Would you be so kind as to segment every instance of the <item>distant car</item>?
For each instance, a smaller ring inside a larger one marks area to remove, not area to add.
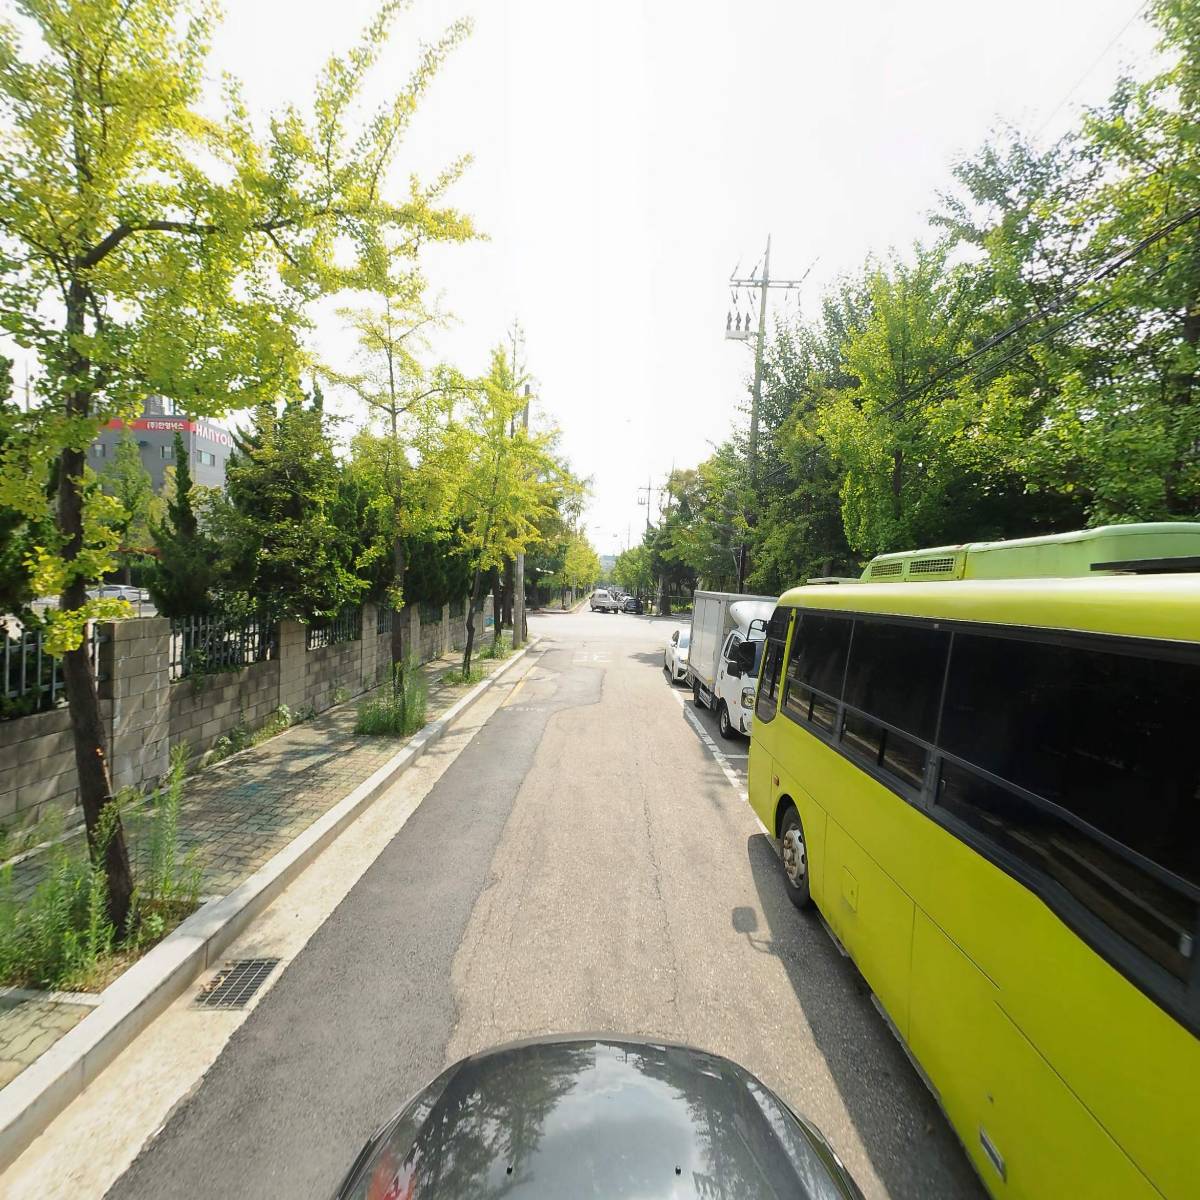
[[[114,584],[105,584],[98,587],[86,590],[88,597],[94,599],[115,599],[127,601],[137,605],[143,598],[142,590],[133,586]]]
[[[670,641],[664,650],[663,668],[672,684],[687,682],[688,676],[688,659],[690,643],[690,629],[678,629],[673,633]]]
[[[488,1050],[452,1065],[420,1092],[366,1143],[337,1192],[335,1200],[366,1200],[370,1198],[444,1200],[505,1196],[512,1200],[637,1197],[649,1200],[712,1195],[759,1200],[862,1200],[862,1193],[822,1134],[749,1072],[728,1059],[688,1047],[620,1036],[536,1039]]]
[[[627,596],[622,603],[622,611],[627,613],[644,614],[644,605],[642,600],[635,596]]]
[[[592,594],[590,607],[592,612],[598,611],[616,613],[620,610],[619,603],[608,590],[600,589]]]

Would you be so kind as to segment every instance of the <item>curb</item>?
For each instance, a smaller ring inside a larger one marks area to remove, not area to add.
[[[195,980],[273,899],[427,749],[500,678],[541,640],[535,637],[494,672],[413,737],[408,744],[227,895],[204,904],[102,992],[96,1008],[0,1092],[0,1171],[4,1171],[65,1107],[83,1091],[118,1054]]]

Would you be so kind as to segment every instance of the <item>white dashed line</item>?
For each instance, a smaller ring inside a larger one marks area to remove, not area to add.
[[[693,711],[689,708],[683,696],[678,691],[673,691],[673,696],[679,703],[687,719],[721,768],[730,784],[744,803],[748,798],[741,781],[733,769],[727,755],[720,749],[707,732]]]

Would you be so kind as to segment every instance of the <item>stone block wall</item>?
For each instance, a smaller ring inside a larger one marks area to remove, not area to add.
[[[77,805],[77,781],[73,742],[68,711],[64,708],[0,722],[0,824],[8,825],[30,822],[48,814],[53,809],[66,812]],[[101,700],[101,713],[106,727],[111,723],[112,704],[111,700]]]
[[[98,688],[115,787],[152,788],[167,771],[172,747],[185,743],[191,758],[206,752],[240,723],[252,730],[260,726],[282,705],[293,713],[330,708],[339,689],[351,698],[387,679],[390,662],[390,634],[379,634],[375,606],[365,605],[360,639],[307,650],[307,628],[298,622],[280,622],[276,657],[238,670],[173,681],[170,677],[171,622],[163,618],[138,618],[102,624]],[[51,807],[69,812],[77,806],[77,781],[68,711],[64,708],[0,722],[0,825],[25,824],[44,816]],[[423,662],[465,643],[465,617],[450,618],[448,605],[438,621],[422,626],[417,605],[410,605],[392,618],[402,623],[405,653],[414,648]]]
[[[240,724],[252,730],[260,727],[279,706],[280,684],[280,664],[277,660],[250,664],[241,670],[179,680],[170,685],[170,745],[186,744],[190,758],[204,753],[221,737],[228,734]]]
[[[340,688],[348,698],[364,690],[361,675],[362,646],[360,641],[355,640],[312,649],[307,652],[305,663],[305,706],[320,712],[334,704],[334,697]]]

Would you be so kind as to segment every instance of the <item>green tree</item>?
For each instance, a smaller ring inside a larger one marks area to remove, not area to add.
[[[428,370],[418,352],[427,348],[426,334],[445,320],[422,301],[423,282],[414,271],[382,278],[373,304],[340,310],[358,340],[357,370],[352,373],[327,372],[331,379],[352,391],[368,410],[368,427],[355,438],[355,456],[360,477],[370,476],[376,497],[372,526],[386,542],[390,567],[390,603],[398,610],[406,597],[406,546],[412,541],[423,543],[446,536],[453,504],[456,478],[445,467],[448,426],[452,418],[454,400],[468,391],[470,384],[454,369],[443,364]],[[403,669],[402,622],[392,622],[391,649],[394,669]],[[373,556],[382,571],[387,571],[378,545]]]
[[[151,534],[157,553],[151,564],[148,575],[148,589],[160,616],[175,617],[206,614],[211,611],[217,576],[217,544],[200,527],[194,505],[194,493],[188,458],[181,433],[176,432],[174,439],[174,468],[166,503],[166,520],[151,524]]]
[[[224,113],[202,117],[198,111],[211,23],[209,5],[189,0],[15,0],[13,18],[0,21],[0,260],[0,327],[39,356],[42,405],[30,436],[7,441],[0,469],[0,504],[35,520],[49,512],[45,486],[57,465],[56,537],[38,549],[33,587],[60,595],[60,607],[50,615],[50,646],[62,653],[82,805],[93,848],[112,788],[94,675],[82,640],[85,621],[112,611],[112,604],[87,601],[86,584],[110,570],[116,539],[101,527],[114,505],[87,499],[84,454],[108,419],[134,417],[149,392],[172,396],[188,413],[213,414],[270,400],[298,373],[304,305],[320,294],[372,284],[388,252],[415,254],[423,241],[468,237],[469,223],[439,202],[456,169],[398,201],[388,196],[387,177],[417,103],[445,54],[466,30],[461,24],[424,52],[412,79],[358,129],[349,128],[350,114],[401,5],[387,2],[350,55],[333,58],[315,86],[310,116],[290,107],[275,118],[263,142],[235,85],[226,84]],[[118,827],[105,852],[112,918],[119,931],[124,928],[133,886],[124,836]]]
[[[257,406],[250,431],[235,436],[235,449],[226,467],[226,494],[213,504],[214,535],[220,547],[223,602],[228,610],[251,612],[269,621],[291,619],[309,623],[335,615],[345,605],[357,602],[370,585],[348,558],[337,520],[341,480],[327,417],[318,391],[309,397],[294,392],[279,408],[269,402]]]
[[[153,493],[152,479],[142,463],[140,448],[127,429],[120,438],[112,463],[100,476],[100,484],[104,491],[116,500],[120,510],[113,522],[113,527],[118,539],[117,557],[122,569],[123,582],[129,584],[132,562],[143,557],[147,551],[150,538],[149,517]]]
[[[494,350],[490,372],[465,398],[462,421],[453,431],[461,482],[457,494],[457,528],[472,569],[472,583],[467,616],[467,633],[462,672],[468,676],[474,644],[474,622],[490,572],[539,541],[539,522],[549,515],[564,492],[578,485],[568,478],[552,452],[552,434],[531,434],[517,419],[527,400],[518,392],[514,372],[503,347]]]

